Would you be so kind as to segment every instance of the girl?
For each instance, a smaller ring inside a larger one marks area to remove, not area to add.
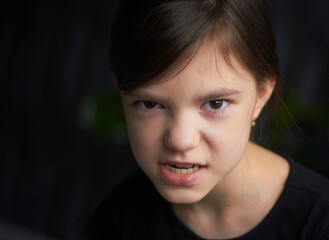
[[[135,158],[142,171],[136,173],[116,187],[97,209],[86,228],[90,239],[241,239],[290,239],[329,239],[329,206],[328,181],[314,173],[305,169],[284,155],[277,154],[250,142],[250,132],[265,105],[274,106],[280,89],[280,79],[274,38],[264,4],[262,0],[126,0],[121,3],[113,27],[110,55],[115,81],[121,95],[131,147]]]

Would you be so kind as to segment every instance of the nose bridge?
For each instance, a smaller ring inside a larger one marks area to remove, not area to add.
[[[166,146],[172,150],[179,152],[184,152],[196,147],[199,143],[200,139],[200,135],[196,119],[194,118],[192,114],[187,111],[177,114],[173,114],[171,118],[168,122],[168,126],[167,131],[165,137],[165,142]]]

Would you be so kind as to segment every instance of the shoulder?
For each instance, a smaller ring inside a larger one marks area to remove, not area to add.
[[[90,239],[102,239],[106,236],[111,236],[111,239],[129,239],[129,236],[123,237],[122,234],[128,234],[128,232],[133,233],[134,229],[138,228],[138,231],[142,231],[146,225],[145,222],[151,222],[154,217],[163,207],[166,203],[157,192],[149,178],[139,169],[130,176],[115,186],[112,190],[101,202],[96,208],[89,220],[86,226],[86,232]]]
[[[98,214],[96,213],[101,212],[103,217],[109,217],[106,213],[111,212],[111,216],[117,212],[125,212],[129,210],[133,210],[136,211],[136,205],[142,207],[147,205],[154,200],[158,198],[157,193],[152,184],[148,178],[141,170],[137,170],[128,177],[114,186],[107,196],[99,203],[95,210],[93,215]],[[102,216],[97,215],[98,218]]]
[[[139,169],[115,186],[109,195],[103,201],[102,205],[109,205],[110,202],[116,206],[116,210],[123,206],[124,211],[145,211],[146,206],[149,209],[160,204],[164,204],[167,203],[160,195],[149,178],[142,170]],[[136,206],[140,206],[137,209]]]
[[[285,190],[283,201],[281,202],[284,207],[284,213],[285,219],[290,219],[290,222],[286,222],[286,225],[292,224],[295,226],[300,226],[300,232],[304,232],[309,237],[306,239],[324,239],[325,234],[329,234],[329,180],[323,176],[305,167],[286,156],[286,158],[290,165],[290,171]]]
[[[137,170],[128,177],[116,185],[114,187],[108,196],[103,200],[103,204],[109,201],[121,205],[124,203],[134,201],[134,202],[139,201],[143,202],[143,198],[148,198],[151,196],[154,196],[155,190],[152,183],[149,179],[141,170]],[[145,196],[145,194],[150,195],[150,196]]]
[[[329,180],[323,176],[313,171],[294,161],[290,157],[286,157],[290,165],[290,172],[289,177],[287,181],[287,186],[293,188],[306,192],[310,194],[315,195],[329,203]]]

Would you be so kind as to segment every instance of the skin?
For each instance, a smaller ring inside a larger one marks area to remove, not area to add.
[[[173,210],[180,219],[197,234],[206,238],[230,238],[240,236],[256,226],[266,215],[274,205],[281,193],[289,171],[288,163],[284,159],[273,153],[250,142],[249,139],[252,121],[257,118],[273,91],[273,81],[267,81],[259,87],[248,71],[240,67],[238,63],[233,61],[234,68],[230,67],[222,58],[212,43],[207,42],[201,47],[191,62],[182,71],[168,79],[163,79],[130,91],[121,93],[131,147],[137,162],[141,168],[149,177],[163,198],[172,203]],[[171,184],[163,180],[159,173],[159,163],[170,161],[182,163],[195,163],[203,166],[203,173],[195,182],[186,186]]]

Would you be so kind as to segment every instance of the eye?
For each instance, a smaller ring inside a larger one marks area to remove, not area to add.
[[[213,111],[220,110],[224,108],[228,105],[228,101],[224,100],[214,100],[206,102],[203,106],[205,109]]]
[[[139,101],[138,100],[137,105],[143,109],[148,110],[156,109],[161,108],[161,105],[156,102],[152,101]]]

